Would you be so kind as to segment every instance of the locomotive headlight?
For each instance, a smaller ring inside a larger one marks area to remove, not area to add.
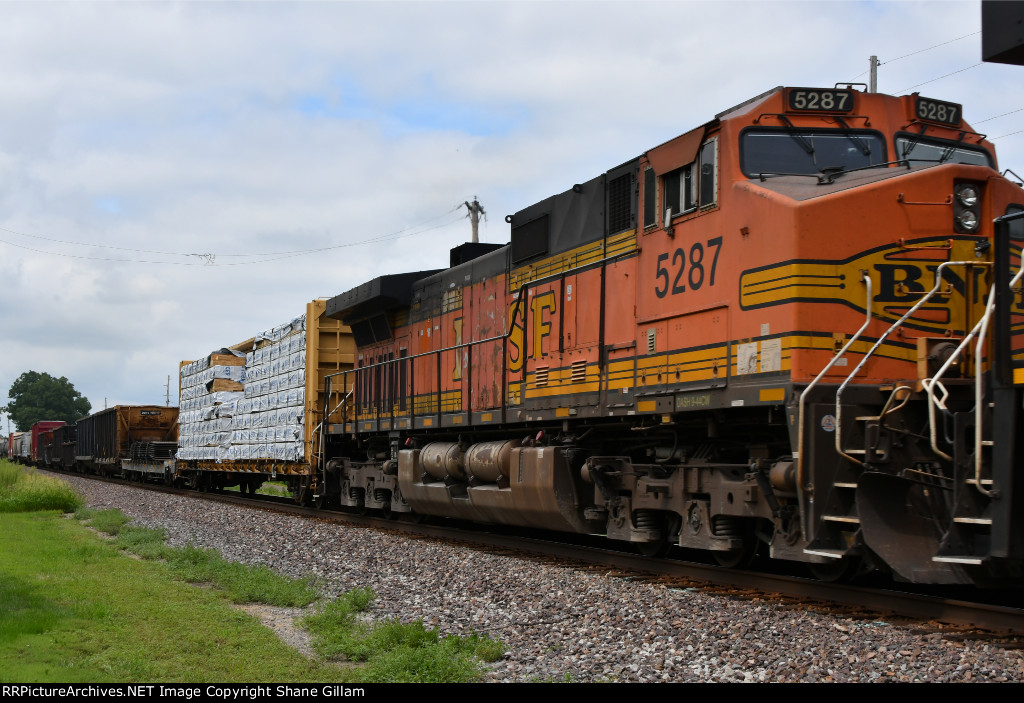
[[[973,234],[980,230],[981,220],[981,210],[983,191],[983,185],[978,182],[955,182],[953,190],[953,224],[955,231],[962,233]]]
[[[979,197],[978,189],[971,185],[962,185],[958,187],[956,195],[961,204],[967,207],[973,207],[978,203]]]
[[[978,217],[972,210],[966,210],[957,215],[957,221],[960,227],[963,231],[972,232],[978,228]]]

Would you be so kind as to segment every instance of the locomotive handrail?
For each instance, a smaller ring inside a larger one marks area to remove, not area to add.
[[[524,303],[514,305],[508,331],[502,334],[483,339],[465,342],[441,349],[432,350],[409,356],[378,362],[325,375],[326,388],[330,387],[332,378],[368,371],[376,368],[413,360],[434,355],[440,360],[440,355],[449,352],[455,352],[481,344],[508,340],[512,335],[522,307],[522,315],[526,314],[527,308],[525,304],[526,294],[529,288],[553,282],[587,269],[621,259],[633,254],[635,250],[631,249],[609,256],[605,256],[598,260],[521,283],[513,299]],[[503,354],[502,393],[502,407],[507,401],[507,389],[508,375],[504,367],[507,354]],[[440,382],[438,386],[437,415],[442,413]],[[410,406],[410,415],[415,417],[415,402]],[[330,415],[326,413],[322,421],[326,423]],[[410,377],[410,384],[414,386],[412,371]],[[523,367],[525,382],[526,363]],[[339,403],[330,414],[337,411]],[[411,371],[416,366],[411,365]]]
[[[487,343],[506,340],[511,336],[512,328],[507,333],[483,339],[465,342],[448,347],[403,357],[378,362],[359,367],[336,372],[325,376],[325,383],[329,385],[333,377],[341,376],[346,377],[351,374],[356,374],[380,367],[388,366],[434,355],[439,359],[441,354],[448,352],[458,351],[465,348]],[[411,393],[410,413],[415,416],[415,395]],[[437,406],[437,414],[441,414],[441,399],[439,395]],[[331,411],[332,415],[341,406],[341,402]],[[346,397],[351,396],[355,389],[353,388]],[[437,389],[440,394],[440,382]],[[329,416],[324,416],[325,423]],[[410,373],[410,383],[413,377]]]
[[[799,502],[803,502],[804,496],[803,481],[805,464],[804,459],[804,415],[805,399],[810,390],[816,386],[824,376],[828,372],[859,338],[871,322],[872,316],[872,280],[865,270],[861,270],[861,279],[866,287],[866,318],[863,324],[841,349],[819,373],[800,395],[798,406],[798,434],[796,458],[797,462],[797,478],[796,482]],[[807,531],[806,520],[808,511],[800,510],[801,522],[801,530],[806,539]]]
[[[975,489],[990,499],[995,496],[996,491],[985,488],[982,481],[983,467],[983,402],[982,365],[984,346],[988,338],[989,324],[996,315],[998,294],[1001,288],[1011,292],[1024,277],[1024,267],[1021,267],[1013,277],[1002,286],[995,275],[991,285],[984,315],[937,372],[929,379],[923,379],[922,383],[929,397],[929,418],[931,446],[936,453],[949,460],[953,458],[937,447],[937,424],[935,420],[935,407],[946,410],[945,403],[948,394],[940,379],[968,345],[973,337],[977,337],[975,348],[974,411],[975,415],[974,430],[974,469]],[[936,400],[933,392],[937,385],[944,395]]]
[[[325,392],[324,411],[320,421],[313,431],[319,434],[320,441],[318,451],[313,454],[320,457],[315,464],[319,467],[323,462],[323,458],[325,443],[325,433],[326,427],[329,417],[337,411],[342,405],[346,404],[348,400],[352,395],[354,391],[348,391],[348,393],[343,395],[341,401],[332,409],[328,410],[330,398],[332,392],[331,385],[331,381],[328,376],[325,380]]]
[[[932,289],[926,294],[884,332],[840,386],[836,393],[836,427],[835,448],[838,453],[853,462],[864,466],[864,462],[854,458],[841,449],[841,397],[847,386],[888,337],[892,333],[899,328],[925,303],[939,291],[943,280],[942,275],[945,269],[954,265],[961,266],[992,265],[986,262],[970,261],[951,261],[940,264],[935,271],[935,283]]]
[[[978,322],[957,346],[932,377],[920,380],[929,400],[929,425],[931,448],[938,454],[948,460],[954,458],[938,447],[938,426],[935,415],[936,408],[947,412],[946,401],[949,395],[941,379],[969,345],[976,336],[978,340],[975,352],[976,448],[980,446],[982,425],[980,421],[981,403],[981,375],[982,347],[985,341],[988,325],[994,311],[995,284],[990,289],[985,313]],[[941,392],[941,396],[936,396],[935,390],[936,386]]]

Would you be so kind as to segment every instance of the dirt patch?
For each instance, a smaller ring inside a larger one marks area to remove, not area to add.
[[[273,606],[261,604],[243,604],[236,607],[259,619],[262,624],[274,631],[284,643],[300,652],[306,657],[315,660],[319,659],[312,647],[312,638],[309,632],[298,626],[297,622],[306,612],[303,608]]]

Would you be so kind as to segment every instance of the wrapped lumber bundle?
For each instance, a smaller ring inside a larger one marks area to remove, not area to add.
[[[348,326],[324,316],[325,301],[317,300],[307,304],[305,314],[257,334],[244,342],[226,347],[197,360],[181,363],[181,436],[177,459],[191,462],[192,468],[223,472],[237,471],[276,474],[311,473],[317,462],[319,437],[315,430],[327,398],[323,398],[326,375],[352,368],[354,346]]]

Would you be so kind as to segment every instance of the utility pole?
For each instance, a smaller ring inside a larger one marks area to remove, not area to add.
[[[165,406],[168,407],[170,406],[169,399],[170,375],[167,376],[166,395]]]
[[[480,215],[486,216],[486,213],[484,209],[479,203],[475,195],[471,205],[468,201],[464,203],[469,211],[467,216],[471,218],[472,232],[472,242],[477,244],[479,240],[478,231]]]
[[[879,62],[876,56],[872,55],[869,60],[870,70],[869,89],[868,93],[877,93],[877,69]]]

